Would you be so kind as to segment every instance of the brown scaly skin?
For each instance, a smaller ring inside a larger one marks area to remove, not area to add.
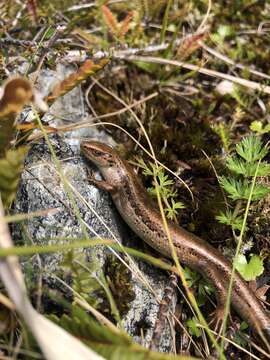
[[[115,150],[103,143],[92,141],[83,141],[80,146],[85,156],[99,168],[104,179],[102,182],[91,177],[91,182],[100,188],[110,192],[117,209],[123,218],[138,236],[152,247],[167,257],[172,257],[167,237],[159,211],[152,203],[132,167],[117,154]],[[180,262],[198,271],[214,285],[218,305],[217,312],[220,321],[222,316],[232,269],[230,262],[212,246],[200,238],[173,223],[168,221],[169,230]],[[270,317],[268,313],[240,275],[236,273],[234,279],[231,300],[232,306],[245,321],[262,336],[267,347],[270,352]]]

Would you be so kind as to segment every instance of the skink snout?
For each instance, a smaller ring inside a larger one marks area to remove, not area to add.
[[[98,166],[111,166],[114,157],[115,155],[114,149],[109,146],[108,145],[101,142],[95,141],[82,141],[80,146],[83,153],[89,160],[93,162]]]

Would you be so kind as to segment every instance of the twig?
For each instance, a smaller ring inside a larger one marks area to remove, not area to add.
[[[263,92],[270,95],[270,86],[265,85],[258,82],[253,81],[230,75],[206,68],[200,66],[178,61],[165,59],[157,57],[145,56],[138,56],[136,55],[127,57],[117,54],[112,57],[129,61],[140,61],[159,64],[170,65],[194,71],[213,77],[231,81],[232,82],[245,87]]]

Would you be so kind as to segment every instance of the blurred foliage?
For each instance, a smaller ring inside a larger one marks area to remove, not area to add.
[[[59,325],[90,346],[94,350],[104,357],[109,360],[123,359],[128,360],[147,360],[145,359],[154,360],[190,360],[195,359],[194,357],[184,356],[177,356],[168,354],[164,354],[152,351],[132,341],[132,339],[124,332],[116,328],[111,327],[107,327],[98,323],[77,306],[73,306],[72,310],[70,315],[64,314],[60,319],[54,315],[49,317]]]
[[[3,203],[6,208],[11,204],[15,197],[20,176],[22,171],[25,158],[28,151],[28,147],[21,147],[15,150],[8,150],[5,155],[0,161],[0,192]]]

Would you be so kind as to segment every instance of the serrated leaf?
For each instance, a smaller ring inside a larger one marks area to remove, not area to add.
[[[238,271],[246,281],[248,281],[255,280],[258,276],[262,274],[264,270],[263,261],[260,257],[256,255],[252,255],[249,262],[248,263],[246,257],[242,254],[240,254],[235,261],[235,266]]]
[[[219,180],[220,184],[223,188],[228,194],[228,196],[234,200],[238,200],[243,198],[243,189],[242,182],[241,180],[237,180],[233,178],[220,177]]]
[[[175,201],[172,197],[171,202],[171,204],[169,204],[169,207],[165,209],[166,213],[166,214],[168,218],[169,219],[173,220],[176,215],[178,214],[178,210],[181,209],[185,208],[185,205],[181,202],[175,202]]]

